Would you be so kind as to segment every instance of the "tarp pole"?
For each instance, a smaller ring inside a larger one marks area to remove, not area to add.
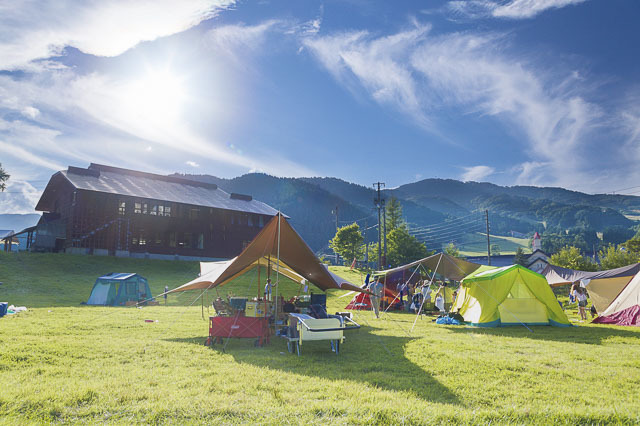
[[[275,296],[274,300],[275,304],[275,323],[277,326],[278,312],[278,291],[279,277],[280,255],[280,241],[281,219],[282,219],[280,211],[278,211],[278,223],[277,246],[277,258],[276,273]]]
[[[439,267],[441,261],[443,256],[441,255],[431,278],[429,285],[430,288],[432,284]],[[412,332],[421,313],[425,300],[424,301],[424,297],[423,300],[417,314],[411,329],[410,332]]]

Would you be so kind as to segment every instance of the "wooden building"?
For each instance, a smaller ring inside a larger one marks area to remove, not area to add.
[[[255,200],[251,196],[224,192],[214,184],[203,183],[176,177],[159,175],[91,163],[88,168],[71,167],[53,174],[35,209],[44,213],[37,227],[33,250],[141,257],[173,258],[177,257],[198,258],[229,258],[238,255],[277,211],[265,203]]]

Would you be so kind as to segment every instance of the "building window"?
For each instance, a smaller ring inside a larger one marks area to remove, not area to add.
[[[158,216],[164,216],[164,206],[162,205],[158,205]]]
[[[193,220],[197,220],[199,216],[199,208],[190,208],[189,213],[189,219]]]
[[[191,247],[192,243],[192,235],[191,233],[185,232],[184,234],[183,241],[182,243],[183,247]]]
[[[235,214],[231,214],[231,223],[232,225],[235,224]]]
[[[176,247],[176,232],[170,232],[169,235],[169,246],[172,247]]]
[[[121,200],[120,200],[118,204],[118,211],[119,215],[125,215],[126,211],[126,202]]]
[[[143,203],[142,206],[142,214],[148,214],[148,205],[147,203]]]
[[[204,247],[204,235],[203,233],[199,233],[198,235],[197,242],[197,249],[203,249]]]
[[[162,245],[162,237],[161,233],[157,232],[156,231],[155,238],[155,244],[158,245]]]
[[[139,202],[135,202],[134,207],[134,213],[137,214],[141,214],[142,212],[142,204]]]
[[[151,204],[150,209],[150,215],[157,215],[158,213],[158,206],[155,204]]]
[[[263,216],[259,216],[258,225],[261,229],[264,225],[264,218]]]
[[[146,245],[146,241],[145,232],[142,228],[139,232],[139,239],[138,244],[142,246],[142,245]]]
[[[253,219],[251,215],[248,215],[247,218],[247,225],[249,226],[253,226]]]
[[[165,216],[167,217],[171,217],[171,206],[165,206]]]

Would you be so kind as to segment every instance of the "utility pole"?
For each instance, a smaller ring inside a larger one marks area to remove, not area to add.
[[[491,259],[490,242],[490,234],[489,221],[488,210],[485,210],[486,227],[487,243],[487,258],[488,264],[490,267],[491,263]]]
[[[335,210],[331,213],[334,213],[335,215],[336,227],[336,234],[337,234],[339,226],[338,213],[338,207],[336,204]],[[335,255],[335,264],[338,265],[338,253],[334,251]]]
[[[387,240],[386,219],[386,209],[385,200],[383,199],[380,201],[382,202],[383,224],[383,265],[387,266]]]
[[[382,185],[383,188],[385,184],[381,182],[377,182],[373,184],[375,189],[377,186],[377,195],[375,199],[374,198],[374,203],[378,211],[378,270],[381,270],[382,262],[381,256],[382,254],[382,237],[381,214],[381,194],[380,189]]]

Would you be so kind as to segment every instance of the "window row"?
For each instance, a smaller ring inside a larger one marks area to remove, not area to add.
[[[204,233],[176,232],[169,232],[163,233],[159,232],[153,233],[147,233],[144,229],[140,229],[132,233],[131,243],[135,246],[145,246],[150,245],[176,247],[198,249],[204,249]]]

